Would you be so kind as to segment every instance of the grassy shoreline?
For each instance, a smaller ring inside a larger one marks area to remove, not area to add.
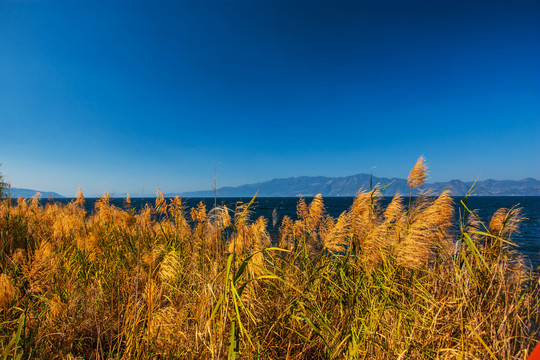
[[[266,218],[250,219],[250,204],[239,204],[234,211],[220,206],[209,210],[202,203],[187,214],[179,198],[167,200],[160,193],[154,204],[135,213],[128,198],[123,208],[112,206],[107,194],[97,202],[93,214],[86,214],[82,192],[72,203],[39,205],[38,200],[3,201],[0,205],[1,274],[0,279],[0,351],[8,358],[98,358],[102,359],[163,358],[210,359],[236,358],[259,359],[525,359],[540,337],[538,275],[525,267],[510,241],[521,220],[519,209],[500,209],[484,224],[462,203],[465,215],[456,222],[450,193],[445,192],[438,197],[395,198],[385,208],[380,205],[380,195],[376,189],[358,194],[349,210],[334,219],[326,214],[322,197],[316,196],[308,205],[301,197],[297,206],[298,220],[284,217],[276,239],[271,239]],[[408,178],[411,190],[425,183],[425,165],[419,160]]]

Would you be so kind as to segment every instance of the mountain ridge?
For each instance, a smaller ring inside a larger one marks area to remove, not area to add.
[[[12,197],[10,198],[17,198],[21,196],[24,198],[30,198],[34,197],[36,193],[40,193],[42,198],[47,198],[51,196],[54,198],[65,198],[65,197],[55,192],[49,191],[45,191],[37,190],[22,188],[15,188],[11,187],[13,188],[7,189],[7,193]]]
[[[343,177],[309,176],[294,177],[274,179],[262,182],[242,185],[235,187],[222,187],[217,189],[217,195],[221,197],[249,197],[258,192],[259,197],[292,197],[300,195],[307,196],[313,196],[320,193],[324,196],[355,196],[360,189],[369,190],[371,185],[379,184],[383,190],[382,195],[391,196],[397,193],[404,195],[408,195],[410,191],[407,185],[406,179],[398,178],[381,178],[365,174],[357,174]],[[540,181],[532,177],[520,180],[499,180],[489,179],[475,182],[471,181],[467,182],[457,179],[450,180],[446,182],[427,183],[414,193],[426,192],[435,195],[439,194],[445,190],[450,190],[453,196],[465,196],[474,183],[475,190],[472,195],[483,196],[540,196]],[[169,193],[164,196],[173,196],[178,195],[186,197],[213,197],[214,193],[210,190],[178,193]]]
[[[360,189],[370,190],[370,182],[374,187],[377,183],[383,189],[382,194],[386,196],[392,196],[396,193],[409,196],[410,191],[407,185],[406,179],[398,178],[372,177],[368,174],[357,174],[343,177],[311,176],[304,176],[272,179],[267,181],[242,185],[234,187],[226,186],[217,189],[217,197],[251,197],[257,193],[259,197],[294,197],[301,195],[309,197],[321,193],[324,197],[347,196],[355,196]],[[533,178],[527,178],[520,180],[499,180],[489,179],[477,182],[454,179],[444,182],[427,183],[413,194],[424,192],[436,196],[445,190],[450,190],[453,196],[465,196],[474,183],[475,190],[472,195],[481,196],[540,196],[540,180]],[[38,192],[42,194],[42,198],[47,198],[51,196],[58,199],[66,197],[55,192],[49,191],[41,191],[23,188],[9,188],[11,198],[22,196],[26,198],[31,198]],[[204,191],[174,192],[164,193],[166,197],[180,196],[185,197],[214,197],[213,190],[202,190]],[[111,193],[111,197],[118,198],[126,197],[126,193]],[[134,194],[130,196],[137,199],[141,195]],[[148,194],[143,197],[154,197]],[[99,197],[99,195],[86,197]]]

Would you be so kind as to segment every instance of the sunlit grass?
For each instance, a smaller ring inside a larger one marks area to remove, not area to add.
[[[298,219],[283,218],[277,237],[271,238],[266,218],[250,219],[251,204],[239,204],[234,211],[221,206],[208,210],[202,203],[188,212],[179,198],[165,199],[160,191],[155,204],[135,213],[128,199],[123,209],[111,205],[108,194],[102,196],[91,215],[85,212],[82,191],[73,203],[39,205],[38,201],[19,199],[16,206],[9,199],[0,204],[0,322],[0,346],[4,358],[63,358],[108,359],[154,358],[221,359],[225,358],[276,359],[525,359],[540,337],[538,275],[524,267],[510,239],[521,220],[519,209],[499,209],[486,225],[463,203],[464,216],[455,221],[453,201],[447,191],[436,197],[394,198],[385,209],[380,205],[381,195],[376,189],[359,193],[350,209],[334,219],[326,214],[322,197],[318,195],[308,204],[300,197],[297,208]],[[415,165],[408,180],[411,189],[422,185],[427,171],[423,160]]]

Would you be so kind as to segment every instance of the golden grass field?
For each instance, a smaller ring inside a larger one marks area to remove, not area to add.
[[[396,197],[383,209],[377,188],[359,193],[350,208],[335,219],[327,215],[320,194],[308,204],[300,197],[297,207],[298,221],[284,217],[277,237],[271,238],[265,218],[250,219],[250,204],[239,204],[233,211],[221,206],[208,210],[202,203],[187,213],[180,198],[166,199],[159,193],[154,206],[135,213],[128,198],[123,209],[111,205],[107,193],[98,201],[92,214],[85,213],[83,193],[79,192],[77,200],[65,205],[54,204],[40,205],[38,200],[4,200],[0,205],[0,322],[1,358],[86,359],[430,359],[525,359],[540,338],[538,273],[525,267],[510,238],[522,219],[519,209],[500,209],[484,224],[462,201],[463,215],[455,217],[453,201],[447,191],[436,197]],[[421,157],[407,179],[412,192],[426,181],[426,165]]]

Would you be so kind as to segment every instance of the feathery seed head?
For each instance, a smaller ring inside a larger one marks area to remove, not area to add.
[[[52,298],[49,300],[48,319],[51,323],[55,323],[58,322],[59,318],[65,313],[65,305],[57,294],[54,294]]]
[[[19,196],[17,200],[17,207],[20,214],[22,214],[27,208],[27,203],[24,197],[23,196]]]
[[[0,308],[8,308],[16,297],[17,292],[14,286],[13,286],[11,277],[3,273],[0,276]]]
[[[413,189],[419,187],[423,185],[427,179],[427,165],[423,156],[420,156],[417,161],[410,173],[407,179],[407,183],[409,188]]]
[[[430,214],[433,218],[433,222],[438,226],[447,226],[451,224],[454,211],[453,201],[450,190],[444,190],[441,194],[435,201],[431,207]]]
[[[110,215],[110,195],[106,189],[106,192],[101,194],[99,200],[96,201],[94,206],[100,219],[105,220],[109,219]]]
[[[289,216],[285,215],[283,218],[279,231],[280,235],[279,247],[291,250],[294,242],[294,224],[292,220]]]
[[[105,192],[106,193],[102,193],[101,192],[99,201],[104,205],[108,206],[110,202],[110,195],[107,189]]]
[[[77,237],[77,247],[88,256],[91,261],[95,260],[96,254],[98,254],[100,251],[98,243],[99,243],[99,239],[93,231],[87,235],[84,235]]]
[[[201,223],[205,222],[207,219],[206,211],[206,207],[204,203],[202,201],[198,204],[197,208],[192,208],[191,211],[191,216],[192,220],[196,222]]]
[[[409,219],[410,225],[406,230],[403,241],[399,243],[397,247],[398,257],[398,263],[405,267],[416,269],[424,267],[434,258],[435,254],[449,255],[453,249],[453,244],[449,235],[449,231],[452,221],[454,209],[453,206],[453,200],[450,196],[450,191],[446,190],[434,201],[423,200],[416,208],[415,216]],[[442,250],[439,254],[438,250]]]
[[[82,206],[84,205],[85,199],[82,191],[80,186],[78,186],[78,192],[77,192],[75,204]]]
[[[376,195],[375,190],[368,192],[362,191],[364,190],[359,190],[358,194],[355,197],[351,206],[351,214],[356,217],[368,213],[372,207],[372,202],[376,201]]]
[[[252,230],[253,238],[254,243],[260,248],[270,245],[270,236],[266,230],[267,226],[267,220],[261,215],[251,226]]]
[[[141,211],[137,217],[137,222],[141,227],[149,226],[151,222],[152,216],[152,208],[146,204],[145,205],[145,206]]]
[[[163,213],[163,214],[167,212],[167,204],[163,193],[158,187],[157,190],[157,196],[155,202],[155,209],[156,213]]]
[[[179,270],[180,262],[179,256],[177,251],[172,250],[167,253],[161,263],[160,267],[159,276],[162,282],[169,283],[173,283],[177,278]]]
[[[209,211],[208,215],[212,223],[219,228],[225,228],[231,224],[231,217],[229,213],[229,209],[224,205],[222,206],[217,206]]]
[[[323,235],[323,247],[328,250],[332,252],[342,252],[346,249],[344,246],[348,244],[347,237],[349,232],[350,222],[350,213],[345,211],[339,216],[337,221],[329,233]]]
[[[378,209],[379,195],[380,193],[375,189],[369,192],[359,192],[355,198],[349,212],[350,216],[351,228],[354,235],[354,241],[361,245],[367,235],[378,223],[378,217],[374,210]]]
[[[519,225],[523,220],[524,218],[522,214],[521,208],[513,208],[509,209],[505,208],[499,208],[493,215],[490,221],[489,225],[489,229],[491,233],[499,236],[503,236],[507,237],[513,232],[519,230]]]
[[[294,237],[298,238],[302,237],[305,233],[306,230],[305,227],[304,223],[300,220],[296,220],[294,223],[293,230]]]
[[[166,251],[166,247],[162,244],[158,244],[153,247],[153,248],[148,250],[142,255],[142,259],[145,264],[150,267],[155,268],[157,265],[162,259]]]
[[[178,216],[183,215],[184,208],[183,207],[181,198],[179,196],[175,196],[174,198],[170,200],[170,203],[169,208],[172,213],[175,217]]]
[[[309,230],[310,231],[314,231],[319,226],[324,209],[324,205],[323,200],[321,194],[317,194],[309,205],[307,218],[306,219],[306,224]]]
[[[31,208],[36,209],[37,209],[38,205],[39,205],[39,201],[42,196],[42,194],[38,192],[37,191],[33,197],[32,196],[31,204]]]
[[[157,355],[163,358],[167,358],[171,357],[170,353],[180,343],[181,336],[185,336],[182,332],[177,329],[180,319],[181,313],[173,306],[168,306],[163,308],[159,308],[154,315],[149,327],[149,338],[155,341]]]
[[[497,210],[496,210],[491,219],[489,225],[489,230],[494,233],[498,233],[499,232],[503,229],[504,225],[504,220],[507,210],[506,208],[501,208]]]
[[[302,196],[300,196],[297,205],[297,215],[299,219],[304,220],[308,217],[309,212],[305,200]]]
[[[390,223],[394,221],[403,215],[404,210],[404,206],[402,202],[402,198],[399,194],[395,194],[391,202],[387,207],[384,213],[384,218],[386,223]]]

